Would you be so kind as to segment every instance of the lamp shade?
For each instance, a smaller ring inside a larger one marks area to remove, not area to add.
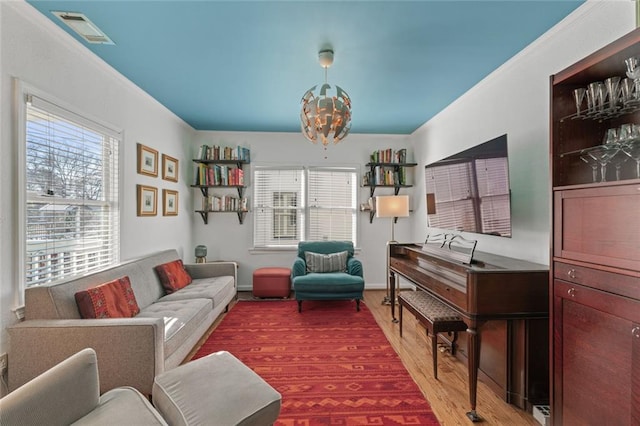
[[[405,195],[401,195],[399,196],[380,196],[376,197],[376,217],[409,217],[409,196]]]

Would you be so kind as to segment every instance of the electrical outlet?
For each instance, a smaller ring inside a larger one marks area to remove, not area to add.
[[[8,364],[8,358],[7,353],[2,353],[4,354],[0,354],[0,376],[4,375],[5,371],[7,370]]]

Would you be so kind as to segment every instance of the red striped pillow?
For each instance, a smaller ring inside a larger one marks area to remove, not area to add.
[[[127,276],[75,293],[75,298],[81,317],[85,319],[92,318],[122,318],[133,317],[138,314],[140,310],[136,300],[128,276]]]

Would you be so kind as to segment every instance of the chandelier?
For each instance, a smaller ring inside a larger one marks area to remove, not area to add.
[[[351,127],[351,101],[347,93],[337,85],[332,86],[327,83],[327,69],[333,64],[333,50],[328,49],[319,51],[319,63],[325,70],[325,82],[320,87],[320,91],[316,92],[317,85],[308,90],[302,97],[301,120],[301,126],[302,132],[307,139],[315,143],[320,139],[324,147],[332,140],[334,144],[339,142],[347,136]]]

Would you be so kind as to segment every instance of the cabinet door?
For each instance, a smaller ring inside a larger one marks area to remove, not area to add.
[[[640,183],[625,185],[617,185],[557,191],[554,196],[554,257],[570,259],[621,268],[635,271],[640,270],[640,202]]]
[[[554,398],[552,410],[553,425],[640,425],[640,302],[556,279],[554,285]]]

